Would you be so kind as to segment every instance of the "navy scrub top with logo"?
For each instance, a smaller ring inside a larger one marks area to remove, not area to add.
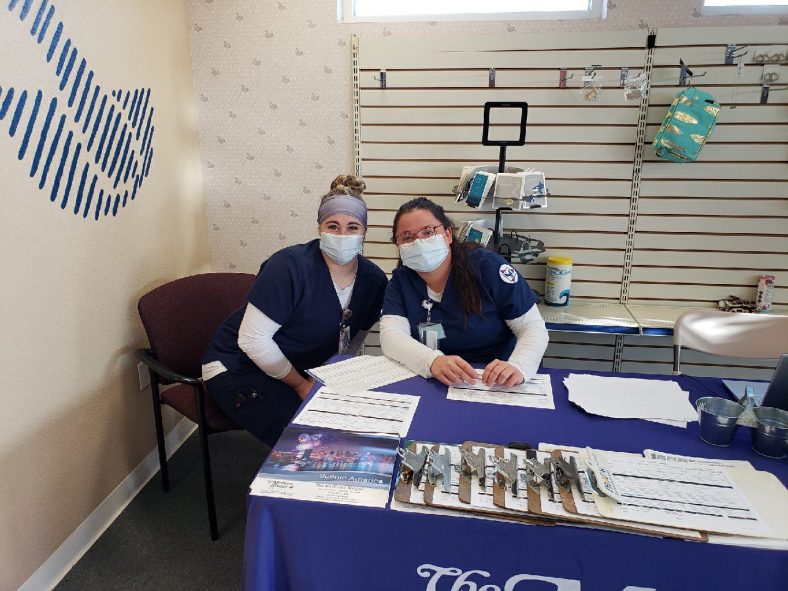
[[[450,272],[441,302],[433,302],[431,313],[431,322],[442,323],[446,336],[438,341],[438,347],[445,355],[457,355],[470,362],[488,363],[495,359],[508,360],[516,343],[516,338],[504,321],[522,317],[536,302],[538,298],[522,276],[499,255],[481,247],[468,251],[468,258],[478,280],[482,304],[482,314],[469,315],[467,325],[454,286],[454,271]],[[417,273],[411,269],[401,266],[394,271],[386,291],[382,315],[396,315],[406,317],[410,324],[411,336],[418,340],[418,324],[426,321],[427,311],[422,304],[427,298],[427,286]]]
[[[326,263],[319,248],[319,239],[305,244],[289,247],[275,253],[263,265],[246,300],[281,326],[273,338],[291,364],[301,371],[320,365],[337,353],[342,309]],[[383,271],[364,257],[359,255],[357,275],[348,308],[352,312],[349,320],[351,339],[361,330],[369,330],[379,319],[387,279]],[[246,305],[231,314],[215,332],[211,343],[203,358],[203,364],[218,360],[231,372],[240,372],[257,367],[238,347],[238,332]]]

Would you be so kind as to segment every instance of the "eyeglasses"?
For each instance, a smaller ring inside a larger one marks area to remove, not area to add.
[[[406,232],[401,233],[395,236],[395,240],[398,245],[413,243],[412,242],[417,239],[426,239],[430,238],[436,234],[436,229],[442,227],[444,224],[436,224],[438,225],[425,226],[414,233]]]

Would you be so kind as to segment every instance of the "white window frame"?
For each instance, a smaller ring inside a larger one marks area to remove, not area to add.
[[[460,14],[378,16],[357,17],[353,15],[353,0],[338,0],[338,21],[346,23],[377,22],[415,22],[438,21],[497,21],[528,20],[567,20],[590,19],[605,19],[607,9],[607,0],[589,0],[590,6],[588,10],[578,11],[528,12],[514,12],[475,14],[464,13]]]
[[[755,5],[708,6],[706,5],[706,1],[702,0],[701,14],[705,16],[724,15],[750,15],[773,14],[781,14],[788,13],[788,5],[773,5],[766,3]]]

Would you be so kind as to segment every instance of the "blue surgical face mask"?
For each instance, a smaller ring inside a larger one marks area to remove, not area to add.
[[[362,251],[364,236],[360,234],[340,234],[320,233],[320,249],[324,253],[333,261],[338,264],[343,265],[349,263]]]
[[[448,255],[449,251],[443,234],[435,234],[429,238],[421,239],[417,239],[410,243],[399,245],[400,255],[403,265],[417,272],[429,272],[438,268],[444,261]]]

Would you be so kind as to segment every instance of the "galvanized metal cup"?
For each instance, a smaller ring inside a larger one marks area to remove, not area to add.
[[[704,397],[697,400],[696,405],[699,421],[699,435],[702,440],[712,445],[723,447],[730,446],[737,428],[737,419],[744,410],[744,406],[730,400],[718,397]]]
[[[762,455],[773,458],[781,458],[785,456],[788,445],[788,411],[771,407],[758,407],[752,410],[756,417],[756,427],[752,429],[752,449]]]

